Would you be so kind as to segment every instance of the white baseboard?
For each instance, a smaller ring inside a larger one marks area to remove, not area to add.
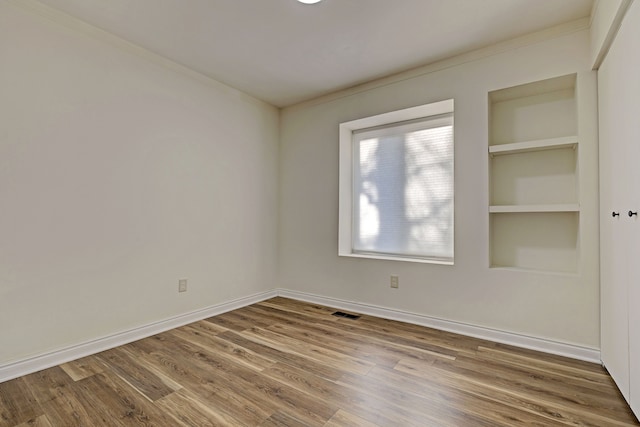
[[[543,352],[600,364],[601,358],[599,349],[584,347],[575,345],[482,327],[466,324],[388,308],[315,295],[307,293],[282,289],[278,289],[277,292],[279,296],[328,306],[387,319],[401,321],[459,334]]]
[[[349,301],[284,289],[276,289],[233,300],[121,332],[56,350],[0,366],[0,383],[122,345],[175,328],[278,296],[319,304],[383,318],[405,322],[492,341],[596,363],[601,363],[599,350],[496,330],[373,305]]]
[[[262,301],[279,295],[276,289],[208,307],[128,330],[56,350],[0,366],[0,383],[6,381],[74,360],[135,341],[175,328]]]

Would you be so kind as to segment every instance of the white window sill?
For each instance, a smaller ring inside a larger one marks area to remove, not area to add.
[[[348,253],[339,253],[338,255],[342,257],[346,257],[361,258],[381,260],[398,261],[411,262],[431,264],[444,265],[454,265],[454,261],[442,260],[426,258],[411,257],[393,256],[387,256],[379,254],[370,254]]]

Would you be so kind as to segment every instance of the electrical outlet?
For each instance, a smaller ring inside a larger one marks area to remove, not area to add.
[[[390,287],[393,288],[399,288],[399,276],[395,275],[391,275],[390,280]]]
[[[178,291],[181,292],[186,292],[187,290],[187,279],[180,279],[178,283]]]

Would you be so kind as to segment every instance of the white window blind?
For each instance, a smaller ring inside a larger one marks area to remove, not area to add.
[[[453,217],[454,186],[453,181],[454,156],[453,143],[453,114],[449,113],[404,122],[352,131],[351,248],[354,254],[368,254],[394,257],[430,259],[447,262],[453,262],[454,240]]]

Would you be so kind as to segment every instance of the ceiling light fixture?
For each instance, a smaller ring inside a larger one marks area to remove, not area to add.
[[[314,4],[319,2],[322,0],[297,0],[300,2],[306,4]]]

